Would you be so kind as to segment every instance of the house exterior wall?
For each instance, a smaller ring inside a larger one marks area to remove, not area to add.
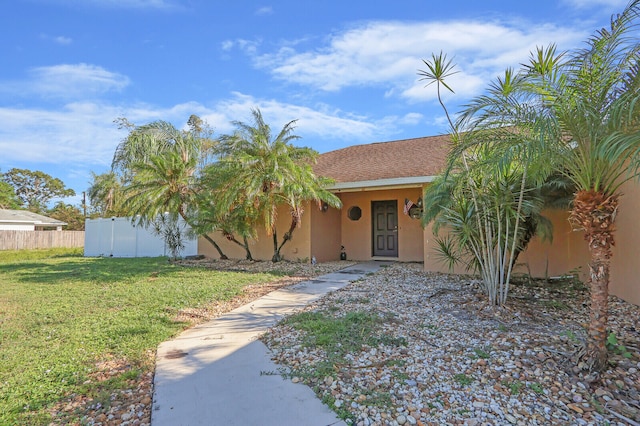
[[[338,209],[330,207],[324,212],[312,205],[313,206],[307,210],[310,217],[310,254],[315,257],[318,262],[336,261],[340,259],[341,231],[341,221],[342,209]]]
[[[552,221],[554,228],[554,242],[542,242],[537,236],[531,241],[526,251],[522,253],[513,273],[524,273],[539,278],[578,274],[580,279],[586,283],[588,279],[588,267],[590,256],[583,231],[573,231],[568,219],[569,213],[565,211],[547,211],[542,213]],[[637,216],[635,212],[640,211],[640,186],[632,182],[623,186],[619,212],[616,219],[617,231],[615,236],[616,244],[613,249],[613,255],[611,264],[610,293],[632,303],[640,305],[640,263],[638,259],[638,243],[640,239],[640,229],[637,225]],[[424,269],[428,271],[449,272],[444,264],[439,262],[434,250],[435,246],[431,226],[424,229]],[[463,268],[456,268],[453,273],[464,273]]]
[[[314,205],[306,206],[300,226],[293,231],[293,238],[284,245],[280,254],[287,260],[294,261],[310,259],[310,235],[312,210],[318,208]],[[273,236],[268,235],[264,226],[259,225],[257,239],[249,241],[251,253],[255,260],[271,260],[273,255]],[[224,253],[231,259],[245,259],[245,253],[244,248],[228,240],[219,232],[209,234],[211,238],[219,245]],[[278,210],[276,226],[279,245],[282,241],[283,235],[289,228],[291,221],[291,215],[287,206],[280,206]],[[198,254],[216,259],[220,256],[213,245],[200,236],[198,244]]]
[[[371,205],[372,201],[397,200],[398,210],[398,257],[392,259],[404,262],[422,262],[424,258],[423,239],[423,234],[420,220],[411,218],[403,213],[404,199],[408,198],[415,202],[422,194],[422,188],[406,188],[402,189],[371,191],[345,192],[340,194],[343,204],[340,214],[341,218],[342,244],[345,248],[348,259],[362,261],[376,259],[372,254],[372,220]],[[360,207],[362,214],[361,218],[355,222],[347,217],[350,208],[355,206]]]
[[[640,305],[640,249],[640,227],[638,221],[640,209],[640,185],[633,180],[624,184],[621,189],[622,195],[616,221],[617,230],[615,236],[616,245],[614,246],[611,267],[611,275],[610,292],[634,304]]]
[[[537,237],[533,238],[525,251],[521,253],[514,268],[513,273],[528,274],[537,278],[544,278],[578,273],[582,281],[586,279],[587,265],[589,257],[587,245],[584,241],[582,232],[573,231],[568,220],[568,211],[553,211],[543,211],[543,215],[550,219],[554,228],[554,235],[553,244],[548,241],[543,242]],[[439,259],[436,250],[437,246],[431,224],[424,230],[425,236],[425,270],[441,272],[468,273],[463,267],[457,267],[451,272]],[[441,229],[440,236],[446,235],[446,231]]]
[[[28,224],[6,223],[0,223],[0,231],[4,230],[11,231],[34,231],[36,227],[32,224]]]
[[[578,274],[581,280],[587,280],[587,268],[589,256],[587,244],[584,239],[584,233],[580,231],[574,231],[569,221],[569,213],[565,211],[553,210],[555,211],[544,211],[543,215],[550,219],[553,225],[553,242],[543,242],[537,237],[533,238],[526,251],[522,253],[514,270],[523,273],[527,273],[534,277],[543,278]]]

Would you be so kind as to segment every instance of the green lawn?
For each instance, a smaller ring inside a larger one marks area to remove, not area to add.
[[[74,393],[94,396],[122,386],[122,381],[151,368],[148,352],[189,325],[174,321],[175,314],[182,308],[203,306],[216,300],[227,300],[239,294],[246,285],[270,281],[277,278],[271,275],[223,272],[172,265],[164,258],[117,259],[113,258],[83,258],[80,250],[49,250],[45,251],[0,251],[0,424],[47,424],[52,420],[47,409]],[[100,383],[85,383],[98,362],[114,358],[127,360],[133,368],[120,378]]]

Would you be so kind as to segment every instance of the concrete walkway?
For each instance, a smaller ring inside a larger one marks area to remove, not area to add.
[[[271,361],[269,350],[256,338],[286,315],[298,310],[329,292],[339,289],[369,273],[377,271],[381,262],[367,262],[288,287],[280,289],[211,321],[185,331],[175,339],[161,344],[157,351],[152,414],[152,426],[222,425],[307,426],[346,425],[333,412],[318,399],[310,388],[302,384],[295,384],[277,374],[279,366]]]

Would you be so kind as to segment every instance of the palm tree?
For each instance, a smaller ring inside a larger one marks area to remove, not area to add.
[[[433,222],[433,231],[436,235],[436,254],[451,270],[459,264],[470,270],[477,272],[482,270],[482,257],[475,257],[472,245],[481,243],[475,219],[475,206],[469,193],[468,180],[465,173],[458,172],[440,176],[424,190],[424,199],[423,226]],[[515,267],[520,254],[525,250],[534,236],[538,236],[542,241],[553,241],[553,226],[550,220],[541,213],[546,209],[568,209],[572,192],[570,184],[564,177],[554,174],[539,186],[532,182],[527,182],[521,209],[522,216],[515,249],[509,257]],[[477,199],[488,205],[501,204],[500,209],[490,209],[495,212],[502,210],[514,217],[514,208],[519,197],[521,175],[518,169],[506,174],[491,173],[485,169],[482,177],[478,176],[473,180],[481,183],[476,190]],[[444,236],[439,235],[442,227],[450,233]],[[493,246],[498,241],[491,241]],[[479,170],[473,170],[480,175]]]
[[[169,212],[173,218],[182,217],[186,224],[192,225],[192,213],[197,203],[197,174],[206,153],[207,142],[193,129],[202,124],[191,117],[190,122],[193,131],[187,132],[179,130],[169,123],[160,121],[134,128],[129,135],[117,148],[112,165],[113,170],[119,171],[127,178],[124,192],[126,200],[124,204],[128,214],[138,218],[141,223],[148,224],[164,213]],[[214,246],[223,260],[227,258],[219,246],[207,233],[202,233],[203,237]]]
[[[248,240],[257,238],[255,223],[258,219],[258,212],[253,201],[248,199],[245,194],[236,194],[231,204],[225,204],[220,200],[224,198],[227,190],[227,183],[233,180],[236,172],[235,167],[224,167],[224,165],[233,163],[217,163],[204,168],[199,180],[200,188],[196,216],[193,226],[196,231],[201,234],[206,234],[219,230],[227,240],[242,247],[245,251],[245,260],[253,260]]]
[[[254,206],[254,222],[262,223],[273,240],[274,253],[271,261],[277,262],[282,259],[280,251],[284,244],[291,239],[294,231],[301,223],[304,204],[309,201],[323,201],[334,207],[340,206],[340,200],[325,188],[328,181],[318,177],[312,172],[311,164],[316,161],[317,153],[310,148],[293,146],[291,142],[299,138],[293,134],[295,121],[288,122],[273,139],[269,125],[265,123],[261,113],[258,109],[252,109],[253,121],[251,125],[239,121],[233,122],[236,128],[235,133],[220,137],[218,150],[219,162],[213,166],[225,171],[223,175],[231,177],[222,184],[217,192],[219,208],[223,211],[229,211],[242,200],[239,205],[249,202]],[[278,206],[289,206],[291,217],[289,229],[285,232],[281,243],[279,243],[276,225]]]
[[[553,172],[560,173],[570,180],[575,189],[570,217],[575,229],[583,231],[590,251],[589,277],[591,292],[591,313],[585,350],[581,357],[581,365],[584,369],[596,372],[607,367],[607,321],[609,274],[614,238],[614,224],[619,205],[620,187],[623,183],[640,176],[640,36],[639,32],[640,0],[632,0],[621,14],[612,17],[610,27],[599,30],[588,40],[584,48],[570,52],[558,54],[554,45],[536,50],[517,76],[519,81],[508,98],[488,97],[470,105],[464,120],[474,116],[496,127],[502,122],[506,112],[518,108],[526,119],[517,123],[514,132],[528,136],[509,150],[493,150],[496,162],[502,163],[512,157],[514,151],[528,152],[527,165],[532,159],[544,172],[540,176]]]
[[[92,171],[92,183],[87,192],[92,209],[96,213],[103,217],[127,215],[122,206],[124,201],[124,197],[122,193],[123,189],[123,185],[119,176],[113,172],[109,172],[98,175]]]
[[[196,159],[201,158],[204,142],[196,132],[187,132],[176,129],[172,124],[165,121],[157,121],[133,128],[125,139],[117,147],[112,162],[112,170],[121,172],[126,176],[131,173],[132,165],[148,161],[151,157],[161,154],[171,149],[179,154],[182,160],[186,162],[195,157]],[[196,124],[193,128],[198,128]]]
[[[630,2],[622,13],[612,18],[610,27],[599,30],[588,41],[586,47],[575,52],[565,61],[559,60],[553,47],[538,50],[526,67],[527,75],[532,84],[532,92],[540,97],[540,113],[548,119],[549,159],[555,158],[561,166],[559,170],[572,181],[576,189],[570,216],[575,229],[583,230],[590,252],[589,272],[591,291],[591,311],[586,350],[583,356],[583,368],[601,372],[607,365],[607,350],[606,346],[609,275],[614,239],[614,223],[618,211],[621,184],[639,175],[640,157],[640,36],[639,32],[640,0]]]

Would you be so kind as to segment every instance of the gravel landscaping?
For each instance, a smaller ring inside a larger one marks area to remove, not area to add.
[[[270,330],[262,339],[272,349],[274,361],[282,365],[285,378],[307,384],[342,417],[358,425],[602,425],[634,425],[640,423],[640,308],[611,296],[609,324],[612,334],[609,369],[598,377],[585,373],[576,366],[588,322],[589,292],[580,282],[571,280],[541,281],[522,280],[512,286],[507,307],[496,309],[487,304],[478,281],[468,277],[423,272],[418,264],[395,264],[327,296],[305,310],[333,318],[347,318],[349,313],[375,313],[379,319],[373,342],[339,355],[325,351],[291,321],[286,321]]]

